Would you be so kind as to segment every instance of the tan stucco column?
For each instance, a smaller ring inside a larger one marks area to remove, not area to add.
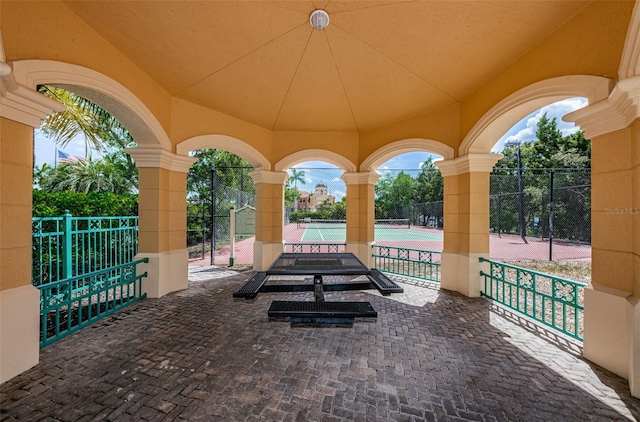
[[[479,257],[489,257],[489,176],[495,164],[502,156],[501,154],[471,154],[454,159],[434,162],[444,177],[444,246],[441,259],[441,288],[459,292],[470,297],[480,296],[481,282],[480,271],[482,267],[479,261]]]
[[[256,234],[254,246],[254,271],[265,271],[284,250],[284,185],[289,175],[283,171],[275,172],[260,169],[249,173],[255,184],[256,200],[256,222],[255,226]]]
[[[148,275],[143,281],[143,290],[150,298],[157,298],[188,287],[188,252],[186,248],[186,175],[195,158],[173,154],[159,148],[147,148],[139,147],[125,150],[134,159],[139,170],[139,245],[137,258],[149,257],[149,262],[139,267],[139,271],[147,271]]]
[[[375,239],[375,233],[374,229],[375,221],[375,187],[376,181],[382,176],[374,171],[364,171],[366,172],[345,173],[341,176],[345,183],[347,192],[346,196],[347,200],[346,221],[346,251],[353,253],[364,263],[370,267],[373,265],[372,253],[371,246]]]
[[[37,364],[39,360],[39,330],[40,297],[39,290],[31,284],[32,231],[33,128],[39,127],[42,119],[54,111],[64,110],[64,106],[36,92],[16,84],[11,75],[11,69],[6,63],[0,62],[0,383],[4,382]]]
[[[629,380],[631,392],[635,397],[640,397],[640,163],[640,75],[619,82],[607,99],[570,114],[564,119],[575,121],[592,141],[592,187],[592,284],[585,290],[584,305],[584,357]]]

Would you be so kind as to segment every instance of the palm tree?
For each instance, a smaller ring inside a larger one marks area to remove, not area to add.
[[[91,192],[111,192],[119,194],[132,193],[136,187],[121,171],[117,166],[110,162],[105,160],[96,161],[89,159],[86,163],[80,161],[61,164],[55,168],[44,165],[41,169],[37,169],[38,179],[37,181],[43,191],[47,192],[68,191],[82,192],[86,193]]]
[[[295,191],[294,200],[294,212],[298,211],[298,198],[300,197],[298,189],[298,181],[303,185],[305,184],[305,174],[304,170],[300,170],[293,168],[290,173],[289,182],[294,184]]]
[[[130,136],[124,127],[112,116],[106,111],[94,103],[67,90],[49,85],[39,86],[39,91],[45,95],[66,105],[66,110],[49,115],[44,121],[42,127],[43,131],[57,144],[64,147],[75,137],[79,135],[84,135],[85,141],[85,155],[88,155],[90,148],[100,150],[116,141],[122,139],[131,140]]]
[[[45,95],[60,102],[66,106],[66,110],[47,116],[42,125],[42,130],[57,144],[64,147],[78,135],[83,135],[85,142],[85,156],[89,155],[90,148],[100,150],[103,155],[103,164],[89,162],[85,169],[81,171],[81,167],[76,166],[72,177],[90,177],[86,182],[87,186],[103,186],[110,183],[115,183],[114,188],[129,192],[136,189],[138,171],[132,158],[124,152],[124,148],[135,147],[135,142],[130,134],[119,121],[95,103],[64,89],[48,85],[39,86],[39,91]],[[111,176],[112,182],[91,180],[92,174],[112,175],[118,173],[117,177]],[[70,168],[63,168],[54,179],[59,179]],[[44,166],[38,171],[46,176],[48,170]],[[75,191],[79,186],[77,182],[69,182]],[[37,167],[34,171],[34,177],[40,178],[40,174],[36,174]],[[86,190],[82,187],[80,191]]]

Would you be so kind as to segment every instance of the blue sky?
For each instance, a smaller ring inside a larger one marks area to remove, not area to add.
[[[558,128],[565,136],[580,130],[571,123],[563,122],[561,117],[570,112],[583,107],[587,105],[587,100],[583,98],[571,98],[544,107],[525,117],[500,138],[492,150],[498,152],[503,150],[505,141],[518,140],[526,142],[536,139],[535,135],[537,123],[546,111],[549,118],[556,117]],[[345,195],[346,188],[340,177],[341,172],[334,166],[325,162],[315,161],[298,164],[296,168],[307,169],[305,172],[306,184],[299,186],[300,190],[312,191],[316,184],[322,181],[328,186],[329,193],[334,195],[338,201]],[[421,164],[430,157],[440,158],[440,156],[422,152],[413,152],[399,155],[387,161],[380,168],[381,172],[385,169],[420,169]],[[45,163],[54,164],[56,147],[40,130],[35,131],[35,146],[36,166]],[[83,138],[79,137],[60,149],[69,154],[84,157],[86,156]],[[99,158],[100,154],[96,151],[90,151],[90,155],[94,158]]]
[[[77,156],[84,157],[92,156],[95,160],[101,156],[99,152],[95,150],[90,150],[90,154],[86,154],[84,138],[80,136],[75,137],[71,142],[64,147],[57,147],[41,130],[36,129],[34,133],[34,142],[36,165],[40,166],[45,163],[52,165],[55,163],[56,149],[57,148],[66,153]]]

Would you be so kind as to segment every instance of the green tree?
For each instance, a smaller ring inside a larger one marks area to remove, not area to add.
[[[224,186],[236,189],[242,189],[249,194],[255,193],[253,183],[247,183],[247,174],[252,171],[251,166],[247,161],[236,155],[227,151],[215,149],[202,149],[194,152],[194,157],[198,159],[190,168],[187,178],[187,190],[192,199],[207,200],[211,197],[211,183],[212,167],[216,169],[215,173],[216,183],[217,186]]]
[[[345,195],[340,201],[334,203],[332,208],[328,210],[326,218],[331,219],[343,220],[346,219],[346,208],[347,204],[346,203],[347,199]]]
[[[292,168],[289,174],[289,178],[286,183],[290,185],[289,186],[293,185],[294,191],[294,195],[293,199],[294,205],[294,212],[296,212],[298,203],[297,199],[301,196],[298,189],[298,183],[304,185],[306,184],[305,179],[305,171],[296,169],[297,168]]]
[[[123,173],[121,169],[109,161],[103,160],[96,161],[89,159],[86,163],[80,161],[69,163],[63,163],[55,167],[44,165],[40,168],[37,167],[34,173],[34,179],[39,187],[45,192],[51,193],[53,192],[68,191],[88,193],[89,192],[125,194],[134,192],[137,188],[128,177]]]
[[[296,198],[296,193],[295,189],[291,187],[286,184],[284,188],[285,205],[289,207],[292,207]]]
[[[327,214],[327,212],[333,208],[333,204],[331,203],[330,199],[326,198],[322,203],[318,205],[317,209],[319,212]]]
[[[591,143],[581,130],[565,137],[558,129],[556,118],[549,119],[546,114],[538,121],[536,133],[537,140],[520,144],[523,192],[524,224],[531,228],[534,216],[540,217],[548,211],[550,170],[539,169],[554,169],[554,235],[566,239],[589,239],[588,227],[590,223],[588,210],[590,206],[589,185],[589,173],[575,170],[590,168]],[[491,177],[491,195],[495,206],[491,215],[492,227],[501,231],[513,232],[519,225],[518,219],[512,217],[518,215],[519,203],[517,160],[518,145],[506,146],[503,152],[505,157],[496,164],[496,169]],[[544,237],[548,236],[548,218],[540,218],[539,232]]]
[[[391,173],[386,173],[377,183],[375,187],[375,200],[376,218],[407,218],[410,205],[416,202],[416,192],[417,181],[403,171],[395,175]]]
[[[73,139],[82,134],[85,141],[85,156],[90,155],[91,148],[98,150],[103,155],[103,159],[92,162],[84,169],[76,168],[72,173],[68,167],[56,173],[58,179],[66,174],[75,179],[65,182],[57,180],[56,184],[60,186],[68,185],[75,189],[87,189],[94,190],[93,186],[98,186],[101,191],[103,186],[113,185],[114,189],[128,191],[137,189],[138,179],[138,171],[132,158],[124,152],[125,148],[135,147],[135,141],[130,134],[119,121],[98,105],[84,98],[64,89],[48,85],[43,85],[39,89],[43,94],[64,104],[67,110],[50,115],[43,121],[42,130],[59,146],[64,147]],[[38,170],[34,170],[34,178],[39,180],[41,176],[39,172],[50,175],[51,171],[44,166]],[[105,181],[94,180],[101,175],[108,177]],[[85,182],[76,179],[80,177],[89,177]],[[126,187],[123,178],[129,182],[130,187]]]
[[[39,189],[33,189],[33,217],[57,217],[63,215],[67,209],[74,216],[133,216],[138,214],[138,196],[134,194],[101,193],[93,192],[85,193],[79,192],[63,191],[47,193]]]
[[[124,127],[111,115],[98,105],[84,98],[64,89],[48,85],[39,86],[39,91],[50,98],[58,101],[66,106],[66,110],[49,115],[43,122],[42,129],[56,144],[64,147],[73,139],[79,135],[83,135],[86,142],[85,147],[85,155],[89,155],[89,151],[91,147],[97,150],[101,150],[109,143],[108,139],[115,133],[128,133]]]
[[[583,130],[564,137],[557,127],[556,118],[549,119],[545,113],[538,122],[536,131],[537,141],[520,143],[521,165],[523,169],[556,168],[590,168],[591,144],[590,140],[585,139]],[[503,149],[504,158],[496,164],[496,168],[507,169],[516,169],[518,145],[509,145]]]
[[[421,203],[434,202],[443,200],[443,195],[444,183],[443,178],[438,168],[434,165],[431,156],[421,165],[421,173],[417,176],[416,193],[416,202]]]

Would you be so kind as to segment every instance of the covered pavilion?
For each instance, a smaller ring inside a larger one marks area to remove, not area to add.
[[[489,257],[489,174],[500,155],[490,153],[494,144],[518,120],[546,104],[577,96],[588,98],[589,106],[566,117],[580,126],[592,141],[592,284],[585,292],[584,357],[629,380],[631,394],[640,398],[640,15],[640,3],[633,1],[527,1],[509,2],[346,0],[168,2],[108,1],[4,1],[0,2],[0,383],[38,364],[39,292],[30,284],[33,127],[62,106],[36,92],[38,84],[55,84],[90,99],[115,116],[133,134],[138,146],[128,151],[139,166],[140,255],[148,257],[146,291],[151,298],[187,288],[186,211],[186,173],[194,160],[188,152],[201,148],[220,148],[237,154],[253,164],[256,189],[256,233],[254,269],[264,270],[283,249],[283,188],[289,167],[314,158],[342,167],[347,188],[347,249],[369,263],[374,233],[374,189],[377,166],[391,157],[408,151],[428,151],[444,157],[438,164],[444,178],[444,248],[442,256],[442,288],[473,297],[480,295],[480,257]]]

